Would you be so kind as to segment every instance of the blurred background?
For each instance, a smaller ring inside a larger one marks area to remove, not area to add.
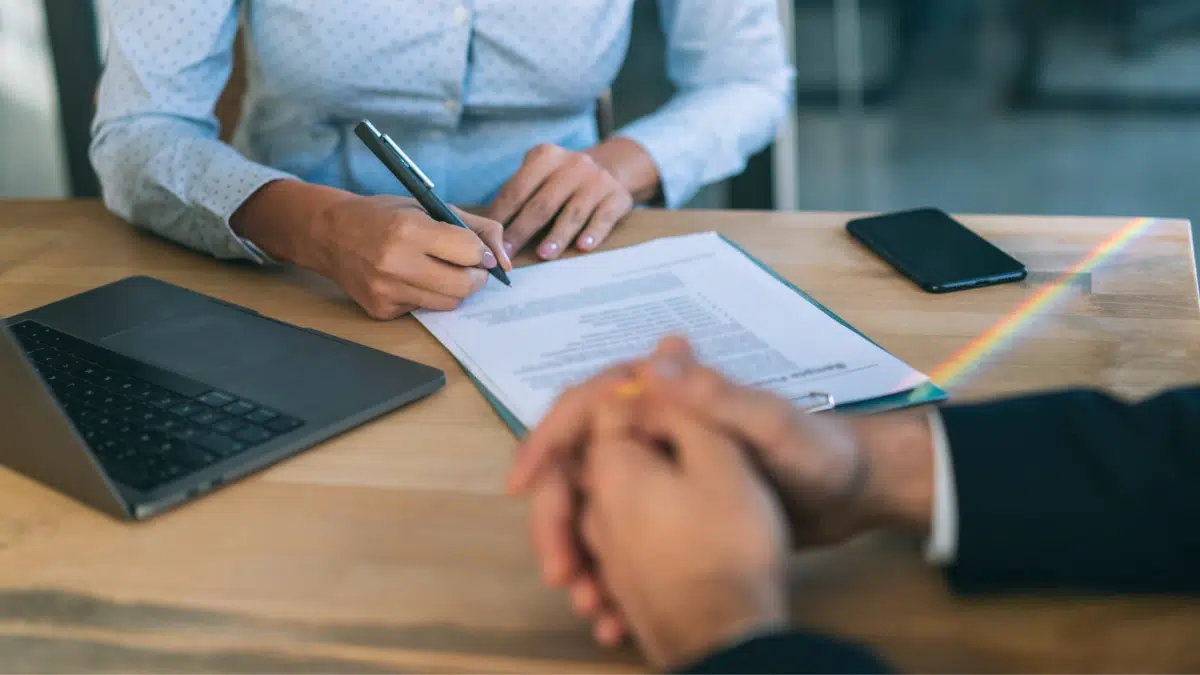
[[[782,0],[781,7],[793,38],[798,77],[795,111],[773,148],[753,160],[743,176],[702,192],[692,206],[709,207],[886,210],[928,205],[964,212],[1193,217],[1200,214],[1200,192],[1194,186],[1200,163],[1200,0]],[[82,161],[99,47],[90,0],[0,0],[0,197],[57,197],[94,191]],[[651,110],[669,95],[655,0],[638,0],[634,38],[626,68],[612,93],[618,123]]]

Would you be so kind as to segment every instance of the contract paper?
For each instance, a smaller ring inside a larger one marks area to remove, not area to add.
[[[831,395],[838,405],[865,401],[911,390],[929,379],[843,324],[777,278],[715,232],[659,239],[627,248],[521,268],[510,273],[511,289],[493,282],[452,312],[418,311],[416,317],[506,410],[528,429],[536,425],[562,391],[609,366],[648,355],[662,337],[674,334],[687,336],[701,361],[741,384],[767,389],[797,402],[811,401],[815,393]]]

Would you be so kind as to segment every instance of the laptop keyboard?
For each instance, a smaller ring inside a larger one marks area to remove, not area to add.
[[[30,320],[9,327],[82,437],[113,480],[146,492],[301,427],[304,422],[248,400],[165,370],[128,358]]]

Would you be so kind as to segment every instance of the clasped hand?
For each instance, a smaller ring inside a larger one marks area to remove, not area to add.
[[[785,557],[791,546],[834,543],[881,521],[884,500],[873,500],[869,461],[849,420],[802,415],[786,401],[767,392],[737,386],[696,361],[685,341],[668,338],[649,359],[615,368],[565,394],[522,445],[510,477],[512,490],[528,492],[532,500],[532,535],[536,554],[548,583],[568,589],[576,612],[594,621],[597,640],[611,645],[631,632],[656,666],[678,666],[731,639],[786,623]]]

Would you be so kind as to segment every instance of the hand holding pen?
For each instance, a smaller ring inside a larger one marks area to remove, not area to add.
[[[381,133],[370,121],[364,120],[356,126],[355,132],[363,142],[403,185],[433,219],[469,231],[473,230],[434,192],[434,184],[388,135]],[[494,242],[485,242],[491,250],[491,266],[487,264],[486,255],[484,265],[490,274],[507,286],[511,284],[500,261],[508,261],[503,246]]]

